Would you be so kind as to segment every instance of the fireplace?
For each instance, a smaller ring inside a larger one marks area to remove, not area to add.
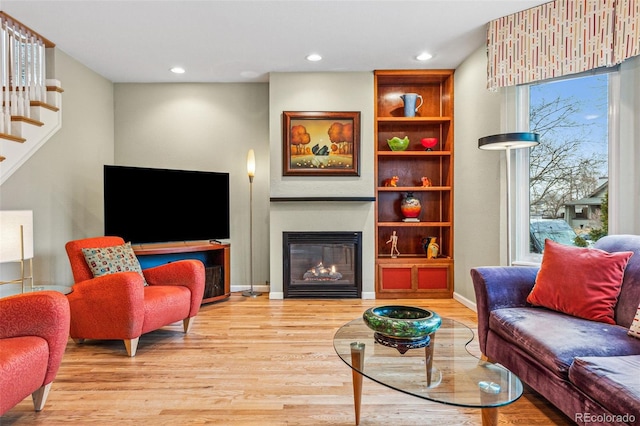
[[[283,286],[284,298],[360,298],[362,290],[362,232],[283,232]]]

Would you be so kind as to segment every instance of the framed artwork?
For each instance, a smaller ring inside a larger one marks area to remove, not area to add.
[[[283,176],[360,176],[360,112],[285,112],[283,114]]]

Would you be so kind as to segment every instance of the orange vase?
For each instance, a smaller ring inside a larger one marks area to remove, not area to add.
[[[413,192],[408,192],[401,202],[401,211],[403,216],[408,219],[417,219],[421,211],[421,204],[419,199],[413,196]]]

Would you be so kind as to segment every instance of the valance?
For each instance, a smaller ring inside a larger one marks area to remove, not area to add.
[[[615,65],[630,57],[640,54],[640,0],[557,0],[491,21],[487,32],[488,76],[487,88],[493,90],[502,87],[528,83]]]
[[[629,58],[640,55],[640,1],[636,0],[615,0],[615,19],[614,58],[615,62],[619,63]]]

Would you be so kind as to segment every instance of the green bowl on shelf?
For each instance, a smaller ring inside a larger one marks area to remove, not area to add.
[[[387,140],[388,145],[392,151],[403,151],[407,149],[409,145],[409,139],[406,135],[403,139],[396,137]]]
[[[440,316],[435,312],[415,307],[407,306],[381,306],[367,309],[363,314],[363,320],[368,327],[381,335],[398,339],[421,339],[433,333],[440,327],[442,320]]]

